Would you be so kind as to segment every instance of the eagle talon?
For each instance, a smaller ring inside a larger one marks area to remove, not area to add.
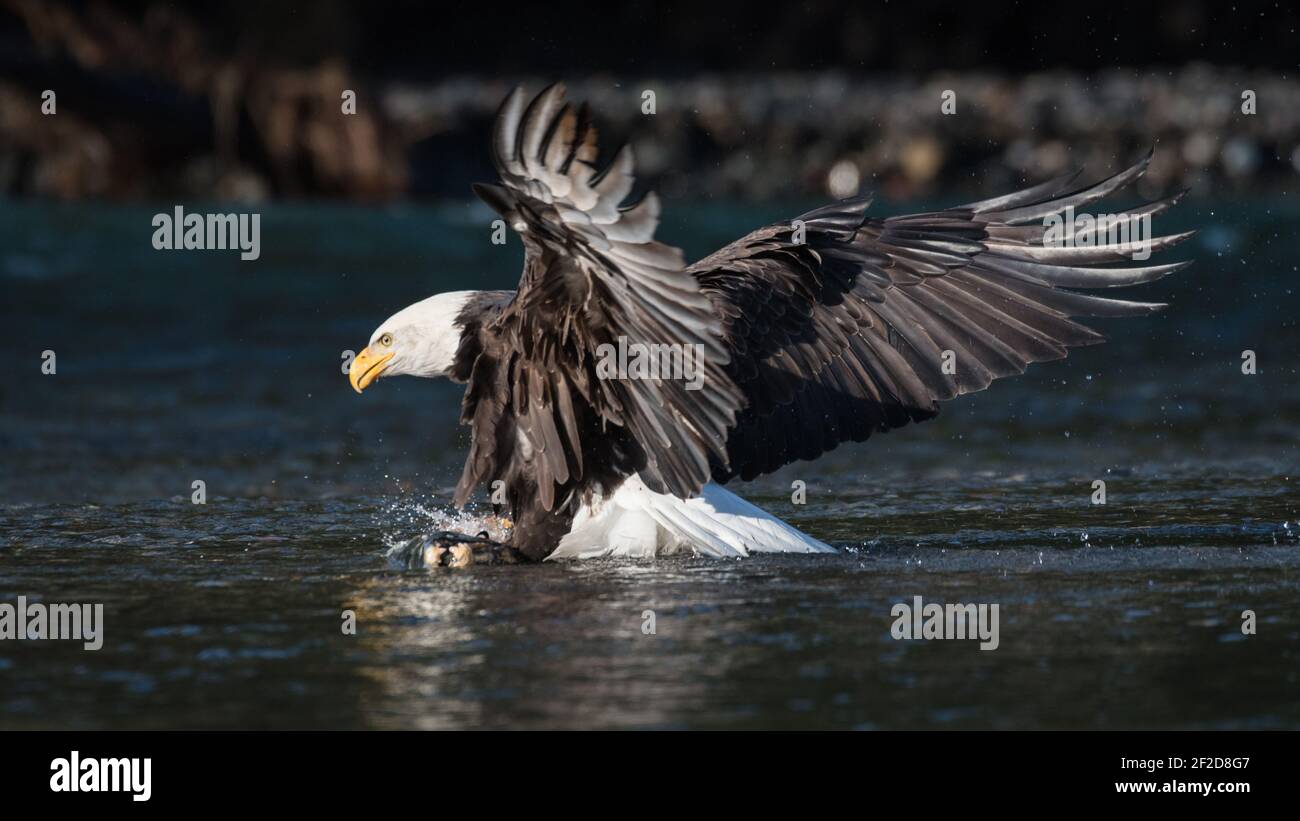
[[[495,541],[485,535],[471,536],[449,531],[442,531],[407,541],[390,551],[390,557],[409,569],[443,568],[462,569],[478,565],[516,564],[527,560],[520,551],[508,544]]]

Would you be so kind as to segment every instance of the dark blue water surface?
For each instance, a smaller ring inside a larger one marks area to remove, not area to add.
[[[522,248],[489,243],[489,212],[468,204],[378,207],[281,205],[262,208],[262,258],[242,263],[234,252],[153,251],[151,215],[174,207],[0,203],[0,323],[6,374],[0,388],[0,599],[104,603],[106,643],[95,653],[69,642],[0,642],[0,727],[1300,727],[1300,395],[1297,302],[1300,208],[1293,200],[1208,202],[1191,198],[1156,226],[1203,232],[1167,257],[1198,259],[1192,269],[1131,293],[1172,306],[1150,319],[1101,321],[1112,340],[950,404],[937,420],[791,467],[736,491],[844,550],[842,556],[716,561],[688,558],[419,572],[396,570],[384,557],[393,542],[441,525],[467,442],[457,422],[460,387],[420,380],[386,379],[357,397],[339,366],[393,310],[440,290],[514,287]],[[973,642],[899,642],[890,637],[890,606],[918,595],[933,601],[999,603],[1001,646],[983,653]],[[760,223],[797,214],[805,202],[788,208],[670,203],[660,235],[698,257]],[[357,635],[341,634],[340,611],[357,613]],[[792,481],[807,483],[807,505],[791,505]],[[1091,505],[1094,480],[1106,481],[1107,505]],[[41,374],[44,350],[56,352],[57,374]],[[1256,613],[1256,635],[1241,633],[1243,610]],[[191,504],[193,482],[206,483],[207,504]],[[1244,350],[1255,351],[1258,373],[1242,374]],[[656,633],[643,634],[644,611],[655,612]],[[939,203],[910,203],[876,211],[920,210]]]

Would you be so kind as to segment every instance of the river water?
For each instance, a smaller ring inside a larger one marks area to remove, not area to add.
[[[1300,206],[1288,201],[1189,201],[1157,227],[1204,230],[1170,256],[1199,263],[1134,295],[1173,303],[1163,315],[1101,324],[1112,340],[950,404],[939,418],[733,489],[843,551],[839,556],[564,563],[435,571],[401,570],[385,556],[392,544],[449,523],[446,504],[466,450],[455,385],[386,379],[357,397],[340,371],[344,349],[359,350],[380,320],[399,307],[443,289],[514,287],[522,249],[488,242],[488,213],[467,203],[375,208],[287,205],[262,209],[262,258],[241,263],[236,252],[154,252],[150,216],[173,207],[0,203],[0,312],[7,377],[0,384],[0,600],[103,603],[104,648],[86,652],[79,642],[0,641],[0,728],[468,728],[472,727],[925,728],[1300,727],[1300,390],[1296,292]],[[901,641],[891,637],[892,607],[922,601],[998,604],[998,649],[981,651],[978,641]],[[698,257],[751,227],[798,211],[710,203],[669,207],[660,235]],[[44,350],[55,351],[57,373],[41,373]],[[1257,373],[1241,373],[1244,350],[1255,351]],[[806,484],[806,504],[792,504],[793,482]],[[1092,504],[1096,481],[1106,482],[1106,505]],[[344,610],[355,614],[355,636],[342,631]],[[192,504],[195,481],[203,482],[206,504]]]

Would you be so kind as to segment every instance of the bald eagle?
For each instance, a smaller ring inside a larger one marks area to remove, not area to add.
[[[1024,372],[1029,363],[1064,358],[1069,347],[1100,343],[1105,337],[1073,318],[1147,315],[1165,306],[1068,291],[1133,285],[1157,280],[1189,263],[1133,267],[1110,266],[1178,243],[1192,232],[1117,244],[1107,231],[1138,226],[1177,202],[1181,194],[1051,236],[1061,217],[1119,190],[1142,175],[1152,157],[1092,186],[1075,187],[1079,171],[1007,195],[935,212],[883,218],[866,216],[870,198],[847,199],[754,231],[689,266],[678,248],[654,240],[661,205],[653,194],[625,207],[634,180],[632,151],[625,146],[598,172],[597,137],[586,107],[568,104],[558,83],[528,101],[521,88],[508,95],[496,116],[491,148],[500,183],[473,187],[521,238],[526,252],[516,291],[461,291],[436,295],[395,313],[378,327],[350,367],[350,383],[359,393],[381,376],[447,377],[466,386],[460,420],[471,429],[471,447],[453,501],[463,507],[478,488],[495,489],[494,507],[513,518],[512,546],[528,559],[652,555],[684,549],[715,557],[766,551],[834,551],[720,487],[732,479],[747,480],[937,414],[940,401],[986,388],[994,379]],[[692,374],[608,366],[607,353],[629,347],[688,352]]]

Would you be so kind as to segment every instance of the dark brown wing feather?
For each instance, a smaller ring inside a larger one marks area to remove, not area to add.
[[[1134,248],[1119,246],[1044,247],[1044,217],[1088,206],[1140,177],[1151,156],[1133,167],[1091,187],[1067,192],[1077,173],[1015,193],[941,212],[879,219],[866,218],[867,199],[842,202],[802,215],[806,239],[796,245],[793,224],[762,228],[689,267],[717,306],[731,352],[729,373],[748,399],[728,442],[728,458],[715,463],[715,479],[750,479],[796,460],[814,458],[839,444],[936,416],[939,402],[987,387],[992,380],[1023,372],[1029,363],[1065,357],[1068,348],[1105,341],[1102,335],[1073,319],[1080,316],[1110,317],[1148,314],[1164,306],[1077,293],[1063,288],[1108,288],[1154,281],[1188,263],[1121,268],[1101,266],[1130,259]],[[1160,213],[1178,200],[1178,196],[1128,211],[1124,220]],[[1152,239],[1152,252],[1177,244],[1190,233]],[[944,370],[944,351],[954,353],[955,373]]]
[[[516,90],[501,107],[493,136],[493,155],[503,184],[474,188],[521,236],[527,253],[516,298],[484,327],[478,356],[471,371],[462,416],[472,427],[471,453],[455,497],[463,505],[478,484],[505,480],[514,510],[524,501],[548,512],[569,504],[575,490],[637,472],[651,489],[686,496],[696,494],[725,455],[727,435],[744,400],[725,370],[729,356],[713,306],[695,278],[685,272],[680,250],[653,240],[660,206],[652,194],[629,208],[620,207],[633,185],[631,152],[623,148],[603,173],[595,174],[596,132],[583,109],[564,104],[562,86],[549,87],[525,106],[522,91]],[[603,378],[596,372],[600,345],[618,346],[621,337],[626,345],[699,345],[703,390],[688,390],[688,380]]]

